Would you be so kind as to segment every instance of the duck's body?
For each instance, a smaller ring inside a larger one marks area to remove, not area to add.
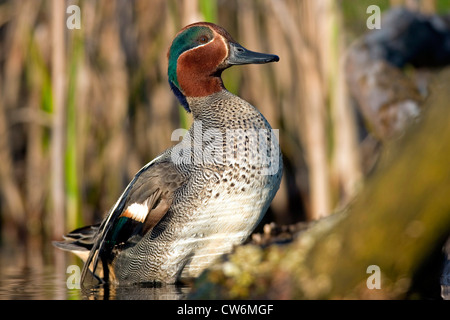
[[[277,140],[268,122],[258,110],[244,100],[232,94],[225,89],[220,78],[220,72],[234,63],[251,63],[252,54],[257,63],[277,61],[278,57],[250,52],[248,60],[243,57],[231,58],[230,46],[237,45],[222,28],[207,23],[199,23],[184,28],[177,36],[169,52],[169,83],[185,108],[193,114],[194,123],[180,143],[165,151],[139,171],[99,227],[78,229],[66,236],[66,242],[58,243],[60,247],[74,251],[85,249],[86,266],[95,271],[98,260],[103,263],[102,274],[97,272],[103,279],[120,283],[157,281],[173,283],[180,279],[196,277],[220,255],[230,252],[233,246],[242,243],[254,229],[267,210],[280,184],[282,173],[282,162]],[[200,44],[185,45],[193,39],[201,39]],[[212,56],[212,62],[207,63],[207,48]],[[198,56],[203,57],[200,61],[194,61]],[[206,35],[209,39],[198,38]]]

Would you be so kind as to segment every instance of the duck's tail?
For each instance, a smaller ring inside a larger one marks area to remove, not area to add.
[[[85,226],[72,231],[66,235],[62,236],[64,240],[60,241],[53,241],[52,244],[56,247],[65,251],[69,251],[73,253],[79,257],[85,264],[88,259],[90,252],[94,245],[97,238],[100,225],[98,223],[97,225]],[[101,278],[103,276],[99,274],[95,275]]]

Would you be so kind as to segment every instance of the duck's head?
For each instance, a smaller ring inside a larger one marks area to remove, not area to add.
[[[168,73],[169,83],[173,91],[186,110],[190,113],[190,109],[186,97],[204,97],[220,91],[224,89],[221,74],[223,70],[233,65],[252,64],[260,64],[279,61],[279,57],[275,55],[253,52],[244,48],[234,40],[224,28],[211,23],[199,22],[184,27],[176,36],[168,52]]]

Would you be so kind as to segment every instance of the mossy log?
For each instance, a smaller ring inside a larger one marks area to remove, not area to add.
[[[450,72],[445,72],[436,83],[426,103],[420,121],[411,125],[403,136],[385,147],[376,171],[368,178],[359,194],[346,209],[316,222],[289,244],[262,246],[246,245],[236,248],[235,252],[207,271],[195,282],[191,298],[290,299],[331,299],[352,298],[399,299],[415,297],[421,298],[420,294],[411,296],[411,289],[421,270],[433,253],[440,250],[450,231]],[[368,289],[368,279],[377,272],[370,269],[373,264],[379,268],[380,289]]]

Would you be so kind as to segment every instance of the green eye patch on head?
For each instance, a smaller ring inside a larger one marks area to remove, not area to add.
[[[174,40],[170,49],[169,54],[169,58],[168,75],[169,81],[179,89],[180,89],[177,77],[177,62],[180,55],[184,52],[191,49],[204,44],[210,41],[213,37],[213,33],[211,29],[207,27],[203,26],[198,26],[187,29],[179,34]]]

